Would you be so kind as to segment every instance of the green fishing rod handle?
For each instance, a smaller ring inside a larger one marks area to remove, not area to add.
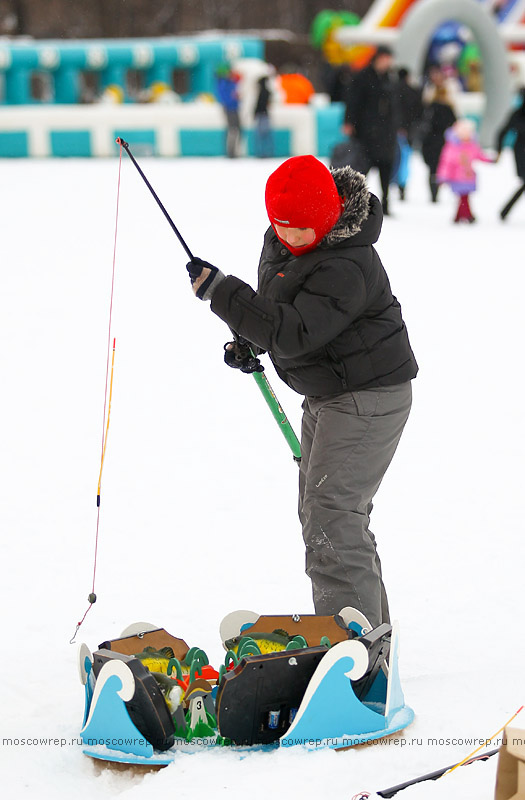
[[[301,452],[300,443],[267,378],[264,371],[260,372],[253,372],[252,374],[262,393],[271,411],[292,451],[295,460],[299,461],[301,457]]]

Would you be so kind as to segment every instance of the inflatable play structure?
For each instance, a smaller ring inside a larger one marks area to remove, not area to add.
[[[215,71],[220,63],[248,59],[262,61],[265,45],[256,37],[225,37],[176,37],[151,40],[22,41],[0,43],[0,94],[2,103],[0,123],[0,157],[51,156],[108,156],[116,153],[115,137],[122,134],[144,153],[167,156],[216,154],[220,152],[223,136],[224,121],[219,104],[212,103]],[[127,92],[127,76],[131,71],[140,76],[151,101],[162,102],[133,103]],[[182,98],[167,90],[173,83],[174,70],[184,74],[188,90]],[[47,96],[44,101],[35,99],[33,89],[36,79],[45,84]],[[83,93],[85,85],[95,86],[98,102],[85,103]]]
[[[0,69],[4,77],[3,103],[7,105],[26,105],[35,103],[31,88],[31,81],[35,74],[45,74],[50,86],[50,101],[55,104],[76,104],[82,102],[83,79],[88,75],[95,77],[101,93],[109,86],[118,86],[126,93],[126,72],[133,69],[143,73],[145,85],[150,86],[157,83],[171,84],[173,70],[184,70],[188,77],[188,93],[190,98],[212,90],[214,69],[222,61],[245,57],[263,57],[263,43],[254,37],[238,38],[229,37],[213,38],[187,37],[150,40],[118,40],[28,41],[0,44]]]
[[[175,37],[152,40],[48,41],[0,42],[0,157],[109,156],[118,153],[114,139],[121,134],[141,155],[184,156],[223,155],[225,150],[225,121],[222,109],[214,97],[215,73],[220,64],[228,63],[243,75],[241,113],[245,154],[253,154],[253,112],[255,83],[269,69],[264,60],[264,43],[256,37],[220,36]],[[318,151],[324,128],[322,102],[313,97],[310,103],[277,102],[272,112],[274,155],[281,156]],[[140,76],[148,102],[132,102],[127,90],[127,77],[130,72]],[[171,91],[174,71],[185,73],[188,90],[182,97]],[[85,102],[82,92],[86,85],[96,86],[96,102]],[[44,99],[34,97],[35,80],[45,87]]]
[[[92,758],[133,764],[168,765],[179,753],[212,746],[240,748],[293,747],[344,749],[389,735],[410,725],[415,713],[405,704],[398,673],[399,633],[396,625],[383,624],[372,631],[366,618],[356,609],[346,608],[334,616],[297,615],[262,616],[250,611],[235,611],[222,621],[219,632],[227,656],[217,670],[210,666],[205,652],[153,625],[140,622],[126,628],[118,638],[102,642],[93,654],[84,643],[79,647],[79,671],[84,690],[84,714],[81,731],[84,753]]]
[[[225,121],[222,107],[214,99],[214,76],[218,66],[226,62],[243,76],[240,84],[243,154],[250,155],[254,152],[253,110],[256,81],[269,70],[264,60],[264,42],[255,36],[199,36],[157,39],[63,41],[3,40],[0,44],[0,157],[95,156],[117,155],[116,138],[122,135],[141,155],[176,156],[213,156],[225,154]],[[328,61],[335,64],[347,60],[359,67],[367,62],[378,43],[388,43],[395,51],[397,62],[411,69],[415,77],[421,76],[436,29],[451,21],[471,30],[475,41],[470,53],[481,61],[485,92],[465,93],[458,99],[458,111],[479,121],[481,141],[492,146],[494,132],[512,104],[512,88],[508,66],[510,56],[525,45],[525,0],[506,0],[493,9],[488,0],[376,0],[362,20],[347,12],[322,12],[314,21],[312,32],[314,44],[322,49]],[[298,76],[288,76],[288,92],[277,88],[270,112],[276,158],[308,153],[326,158],[341,136],[342,104],[330,104],[327,96],[296,91]],[[142,96],[129,96],[128,77],[132,73],[143,84]],[[180,96],[173,91],[173,72],[184,74],[186,89]],[[85,87],[90,86],[95,102],[86,102]],[[37,97],[33,87],[38,84],[41,90]]]
[[[324,56],[329,63],[340,64],[346,61],[358,68],[367,64],[374,51],[373,43],[379,41],[384,44],[395,41],[399,30],[403,25],[408,13],[417,5],[421,5],[421,0],[375,0],[361,21],[353,12],[324,10],[315,16],[311,32],[313,45],[323,50]],[[504,41],[518,41],[525,42],[524,30],[525,22],[525,0],[473,0],[494,20]],[[447,27],[452,19],[458,21],[455,13],[451,18],[444,15],[439,27]],[[349,29],[359,25],[358,31]],[[373,36],[376,32],[379,38]]]

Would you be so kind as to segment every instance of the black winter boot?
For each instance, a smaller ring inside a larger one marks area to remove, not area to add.
[[[436,204],[438,195],[439,185],[434,175],[430,177],[429,181],[431,196],[431,201]]]

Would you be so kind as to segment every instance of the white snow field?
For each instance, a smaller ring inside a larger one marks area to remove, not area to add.
[[[173,764],[158,772],[117,771],[85,757],[78,739],[83,713],[83,689],[77,675],[77,646],[68,642],[86,608],[92,581],[118,167],[118,160],[9,160],[0,161],[2,248],[0,305],[2,581],[1,744],[3,797],[66,800],[167,797],[180,798],[285,797],[350,799],[361,791],[373,792],[463,759],[502,726],[525,701],[524,568],[524,387],[525,199],[502,224],[497,212],[518,185],[510,151],[497,163],[479,165],[479,190],[472,199],[477,225],[451,225],[456,199],[444,188],[438,205],[430,205],[424,165],[416,154],[405,204],[392,191],[392,217],[385,220],[378,248],[401,305],[421,372],[415,381],[413,411],[396,456],[376,498],[373,519],[393,614],[401,626],[401,677],[407,703],[416,710],[416,722],[394,739],[344,752],[294,749],[239,754],[224,748],[177,756]],[[253,379],[223,365],[223,345],[230,332],[190,290],[183,251],[129,159],[123,156],[112,333],[117,338],[113,398],[103,483],[96,588],[98,598],[76,637],[93,649],[137,619],[149,621],[206,650],[213,665],[224,659],[217,628],[224,615],[240,607],[263,613],[313,613],[296,508],[297,467]],[[263,198],[265,181],[278,161],[208,159],[166,160],[143,158],[140,163],[195,254],[253,283],[266,220]],[[495,757],[401,792],[397,797],[488,800],[493,797],[497,763]],[[285,388],[264,356],[268,377],[298,433],[301,397]],[[513,723],[525,727],[525,711]]]

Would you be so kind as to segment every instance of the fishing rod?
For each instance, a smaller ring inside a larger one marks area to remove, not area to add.
[[[377,796],[389,799],[394,797],[397,793],[413,785],[431,780],[434,781],[442,777],[447,773],[460,766],[465,766],[480,761],[484,761],[499,753],[499,748],[495,748],[480,755],[475,756],[469,760],[456,763],[422,775],[402,783],[398,784],[387,789],[377,791]]]
[[[482,740],[482,744],[466,757],[462,760],[454,764],[426,774],[422,775],[398,785],[377,792],[376,794],[384,798],[392,798],[399,792],[413,785],[430,780],[436,780],[446,775],[451,773],[460,767],[468,765],[478,761],[484,761],[499,753],[501,748],[496,748],[482,753],[478,753],[499,734],[503,732],[515,718],[521,713],[525,706],[522,705],[509,720],[488,739]]]
[[[252,374],[265,400],[281,430],[292,452],[295,461],[299,462],[301,458],[300,443],[283,409],[262,368],[259,372],[255,370]],[[190,249],[157,194],[130,150],[129,144],[121,137],[117,137],[116,141],[126,152],[142,178],[191,261],[195,259]],[[239,343],[239,335],[232,330],[235,341]]]
[[[120,137],[116,137],[116,143],[123,147],[153,196],[178,239],[191,261],[194,261],[194,256],[168,213],[166,209],[134,157],[129,148],[129,144],[125,140]]]

